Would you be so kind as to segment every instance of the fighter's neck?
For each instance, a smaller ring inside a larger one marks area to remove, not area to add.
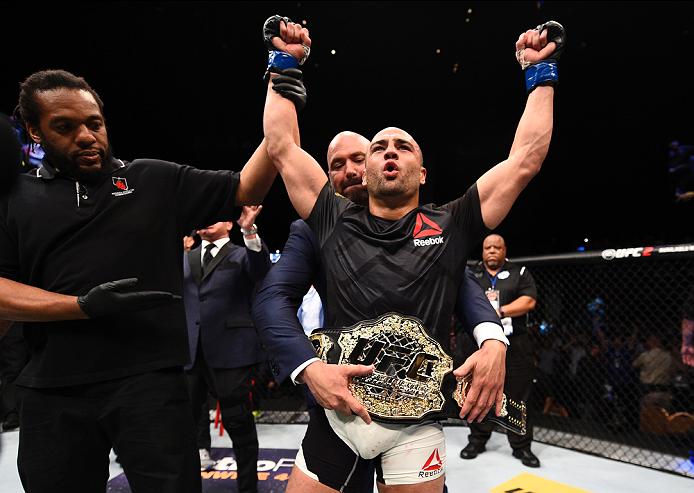
[[[396,197],[388,198],[374,198],[373,196],[369,196],[369,213],[374,216],[388,220],[396,220],[400,219],[418,207],[418,196],[409,199],[403,202]]]

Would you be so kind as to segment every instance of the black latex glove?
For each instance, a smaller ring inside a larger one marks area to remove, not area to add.
[[[138,282],[138,278],[129,278],[104,283],[93,288],[85,295],[78,297],[78,303],[83,312],[90,318],[97,318],[122,313],[148,309],[174,303],[182,298],[169,292],[157,291],[132,291]]]

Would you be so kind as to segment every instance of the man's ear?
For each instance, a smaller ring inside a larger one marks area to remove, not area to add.
[[[420,175],[420,185],[424,185],[426,182],[427,169],[422,166],[421,168]]]
[[[34,127],[34,126],[27,123],[26,128],[27,132],[30,137],[35,143],[40,144],[41,142],[41,137],[40,133],[37,128]]]

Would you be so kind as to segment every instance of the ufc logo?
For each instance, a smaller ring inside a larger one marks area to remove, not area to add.
[[[401,379],[409,378],[420,381],[425,381],[432,377],[434,362],[439,361],[436,356],[426,353],[418,352],[414,358],[411,357],[412,351],[404,347],[382,341],[363,338],[360,338],[348,358],[350,364],[375,365],[375,370],[390,376],[395,376]]]

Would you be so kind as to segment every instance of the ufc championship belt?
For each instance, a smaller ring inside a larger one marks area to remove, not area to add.
[[[374,365],[373,374],[363,377],[354,377],[349,387],[351,392],[375,420],[379,421],[404,423],[420,421],[443,410],[445,398],[441,390],[444,375],[452,371],[453,361],[426,331],[420,320],[395,313],[388,313],[376,319],[363,321],[345,329],[316,329],[310,337],[319,358],[328,363]]]
[[[526,406],[523,401],[518,402],[509,398],[503,393],[501,414],[497,417],[495,413],[495,407],[490,410],[484,420],[492,422],[518,435],[525,435],[527,431],[527,419]],[[472,381],[471,376],[466,376],[462,378],[457,378],[457,384],[452,396],[461,408],[462,408]]]
[[[310,338],[318,357],[326,363],[375,365],[374,373],[365,377],[353,377],[349,390],[375,420],[400,423],[417,422],[429,417],[436,419],[443,418],[445,399],[442,390],[444,376],[452,371],[453,361],[427,332],[419,319],[394,313],[388,313],[376,319],[363,321],[345,329],[320,328],[313,331]],[[484,419],[495,423],[512,432],[522,435],[526,434],[526,408],[524,403],[511,400],[504,394],[501,416],[496,416],[492,409]],[[462,408],[471,380],[470,376],[459,380],[452,397]]]

